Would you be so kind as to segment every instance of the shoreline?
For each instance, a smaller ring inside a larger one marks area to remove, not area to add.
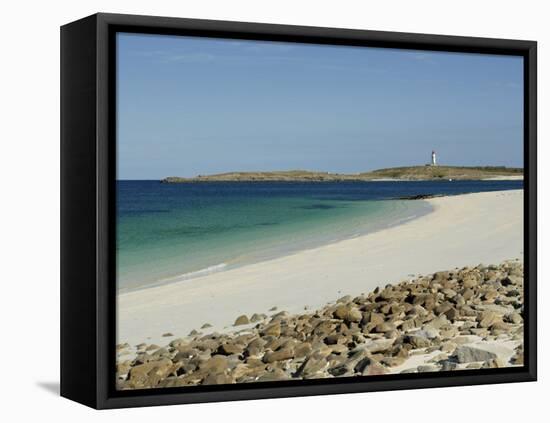
[[[466,181],[524,181],[523,175],[499,175],[490,177],[476,178],[399,178],[385,177],[366,179],[355,179],[351,178],[341,179],[224,179],[222,178],[218,179],[194,178],[181,178],[181,180],[171,180],[171,178],[166,178],[158,181],[159,183],[174,184],[212,183],[228,182],[235,183],[314,183],[325,183],[350,182],[354,183],[375,182],[411,182]]]
[[[243,314],[266,313],[274,306],[291,313],[321,307],[344,294],[355,295],[374,290],[378,285],[409,279],[416,275],[481,263],[495,263],[514,258],[522,258],[523,190],[510,190],[479,193],[427,199],[434,208],[433,212],[400,225],[290,255],[184,281],[120,294],[117,299],[118,326],[117,341],[135,344],[145,342],[165,344],[170,338],[166,333],[188,334],[206,324],[212,325],[208,331],[230,331],[235,317]]]
[[[189,282],[198,278],[218,273],[225,272],[260,263],[278,259],[344,241],[357,238],[402,225],[422,217],[433,212],[434,208],[425,200],[422,205],[418,205],[421,200],[439,197],[444,197],[447,195],[421,195],[414,198],[410,197],[395,198],[380,200],[370,200],[372,201],[395,202],[401,202],[402,205],[407,205],[406,209],[398,212],[398,216],[391,216],[395,218],[390,221],[381,221],[356,229],[354,234],[346,234],[340,233],[331,235],[329,240],[320,241],[319,239],[307,243],[296,249],[275,250],[261,257],[250,258],[244,261],[228,260],[203,268],[160,279],[156,281],[143,285],[118,288],[117,295],[121,295],[157,287],[178,283]],[[411,200],[419,200],[413,202],[419,206],[414,208],[408,206]],[[389,213],[396,213],[395,210],[390,210]]]

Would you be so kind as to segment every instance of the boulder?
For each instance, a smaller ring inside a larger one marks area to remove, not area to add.
[[[457,348],[454,354],[455,354],[456,358],[459,363],[482,362],[490,360],[496,358],[497,354],[486,350],[470,346],[463,345]]]
[[[294,350],[291,348],[284,348],[273,352],[269,352],[264,355],[263,360],[266,363],[272,363],[278,361],[286,360],[294,358]]]
[[[238,317],[237,318],[234,323],[234,326],[245,325],[249,323],[251,323],[246,315],[242,315]]]

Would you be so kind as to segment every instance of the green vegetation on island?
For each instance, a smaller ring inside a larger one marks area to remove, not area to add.
[[[389,168],[353,174],[346,174],[300,170],[261,172],[233,172],[209,175],[200,175],[188,178],[174,176],[165,178],[160,182],[167,183],[208,182],[241,181],[246,182],[256,181],[261,182],[323,182],[356,181],[397,180],[441,180],[445,179],[460,180],[478,180],[496,178],[523,178],[523,169],[500,166],[467,167],[457,166],[436,166],[426,165],[424,166],[414,166]]]

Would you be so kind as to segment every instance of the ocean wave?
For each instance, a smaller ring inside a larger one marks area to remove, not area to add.
[[[221,263],[214,265],[198,270],[162,279],[156,282],[158,284],[162,284],[172,282],[177,282],[192,279],[203,276],[222,271],[227,267],[227,263]]]

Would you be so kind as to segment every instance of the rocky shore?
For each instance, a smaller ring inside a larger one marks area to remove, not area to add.
[[[354,297],[346,296],[316,311],[304,310],[303,314],[291,315],[274,307],[269,315],[259,313],[249,316],[238,316],[230,333],[208,333],[208,322],[179,339],[170,333],[163,334],[170,342],[164,346],[144,343],[134,346],[117,344],[117,389],[137,389],[304,379],[493,368],[523,365],[523,262],[513,260],[496,265],[471,267],[439,272],[379,288],[370,293]]]

